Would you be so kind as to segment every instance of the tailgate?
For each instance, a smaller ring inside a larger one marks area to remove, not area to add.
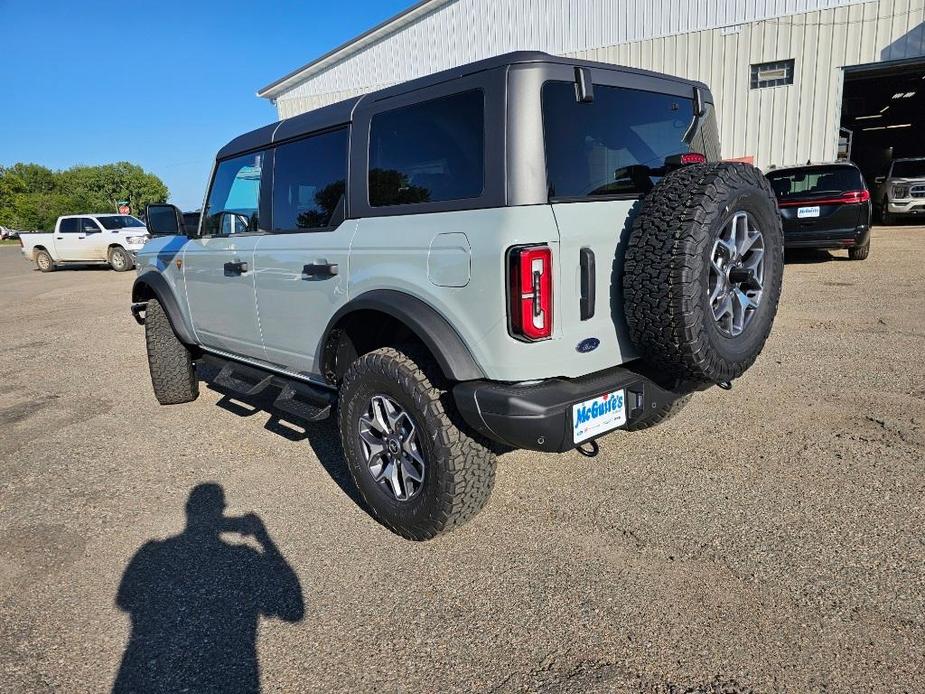
[[[560,239],[558,258],[559,305],[555,308],[561,339],[574,349],[571,353],[591,372],[628,361],[638,356],[630,339],[622,308],[622,259],[629,232],[626,221],[637,200],[608,200],[552,204]],[[579,351],[578,345],[589,338],[600,340],[599,348],[589,352]],[[588,279],[583,283],[582,273],[591,279],[593,303],[588,295]],[[583,298],[586,316],[582,316]]]

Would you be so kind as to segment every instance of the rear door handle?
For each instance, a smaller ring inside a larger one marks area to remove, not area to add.
[[[226,276],[231,276],[240,275],[248,271],[248,262],[229,262],[224,264],[224,272]]]
[[[303,275],[307,278],[329,278],[337,275],[339,271],[338,265],[333,263],[311,263],[313,264],[308,264],[303,267]]]

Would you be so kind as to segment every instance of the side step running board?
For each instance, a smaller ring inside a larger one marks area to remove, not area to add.
[[[313,422],[323,420],[329,416],[336,396],[334,391],[302,382],[253,366],[234,361],[212,354],[205,354],[200,360],[221,368],[214,382],[223,388],[248,396],[257,395],[270,386],[278,387],[281,391],[272,404],[275,408],[304,420]]]

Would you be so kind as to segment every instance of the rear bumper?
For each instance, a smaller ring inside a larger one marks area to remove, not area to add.
[[[870,233],[870,227],[866,225],[844,229],[836,229],[812,231],[784,231],[784,242],[786,248],[822,248],[835,249],[861,246],[868,242]]]
[[[525,385],[482,380],[458,383],[452,390],[459,412],[467,424],[489,439],[512,447],[547,452],[564,452],[576,447],[573,436],[572,406],[595,397],[621,390],[625,392],[627,425],[640,417],[645,411],[669,404],[684,394],[664,389],[649,378],[630,368],[617,367],[576,379],[556,378]]]

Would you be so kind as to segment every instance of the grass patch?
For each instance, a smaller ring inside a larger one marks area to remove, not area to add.
[[[15,239],[4,239],[0,241],[0,246],[19,246],[19,240]]]

